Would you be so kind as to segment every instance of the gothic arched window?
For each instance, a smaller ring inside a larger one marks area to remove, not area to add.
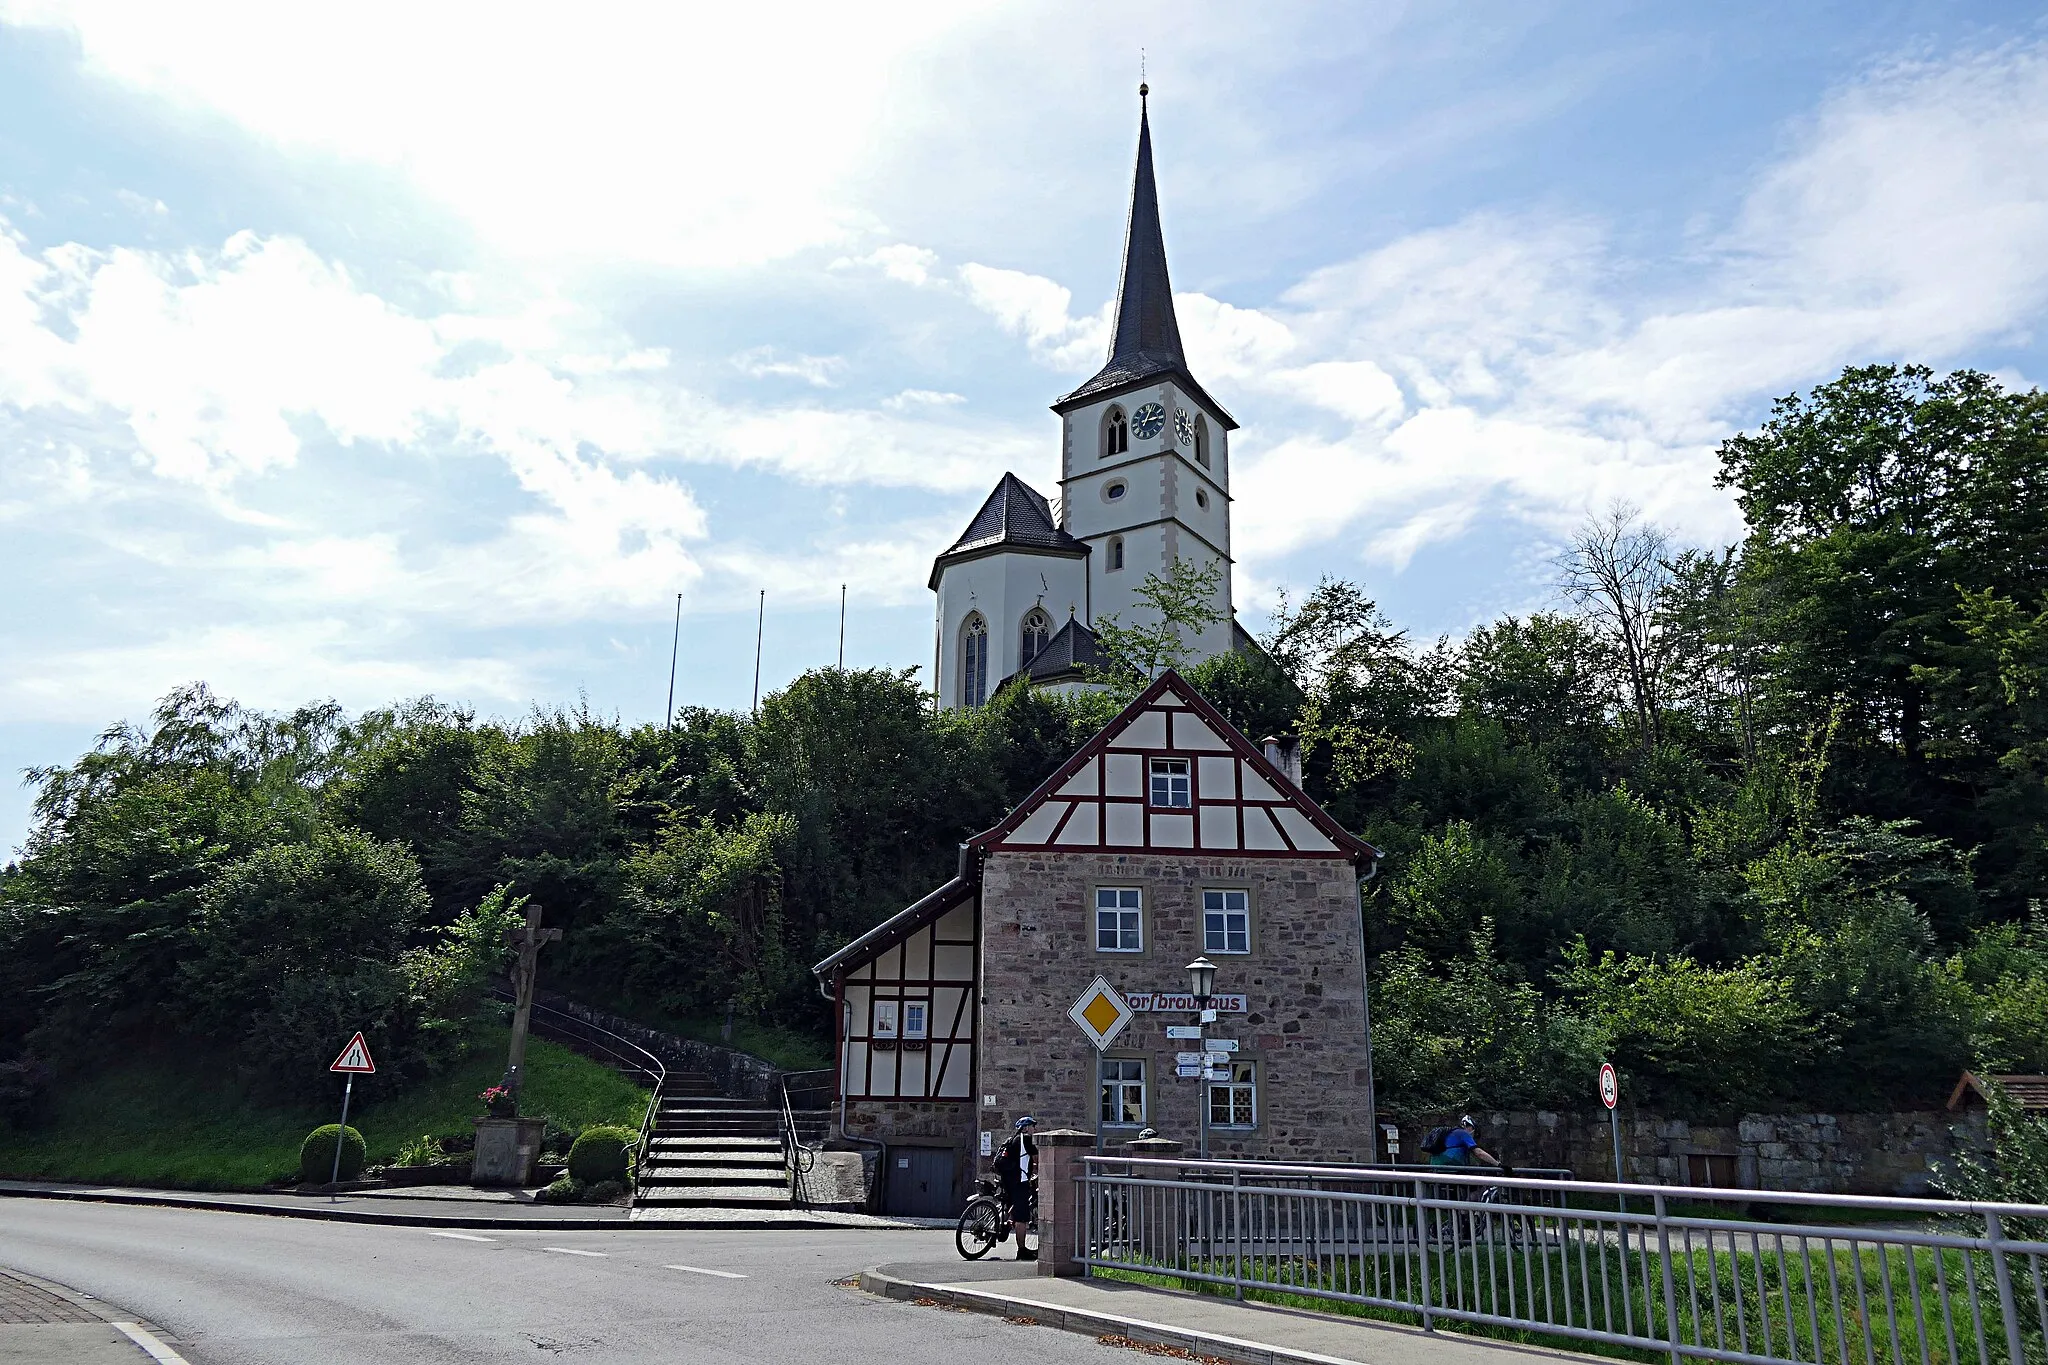
[[[977,613],[968,616],[961,629],[962,704],[971,707],[979,706],[987,700],[988,670],[988,633],[985,620]]]
[[[1103,456],[1108,457],[1128,452],[1129,431],[1126,416],[1120,407],[1112,406],[1108,411],[1104,420]]]
[[[1194,449],[1197,462],[1206,469],[1211,467],[1211,457],[1209,431],[1205,417],[1199,414],[1195,418],[1195,428]]]
[[[1028,665],[1045,647],[1051,635],[1052,627],[1050,619],[1042,609],[1034,608],[1023,620],[1021,630],[1021,646],[1020,665]]]
[[[1106,567],[1108,571],[1118,571],[1124,567],[1124,544],[1122,536],[1112,536],[1107,543],[1107,562]]]

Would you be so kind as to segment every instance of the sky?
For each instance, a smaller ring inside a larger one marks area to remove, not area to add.
[[[1136,147],[1139,67],[1149,81],[1162,215],[1190,368],[1232,413],[1238,613],[1256,631],[1282,590],[1351,578],[1418,640],[1550,604],[1549,557],[1587,513],[1625,499],[1687,543],[1726,544],[1741,522],[1715,477],[1719,441],[1766,418],[1771,400],[1867,361],[1974,367],[2029,386],[2048,368],[2048,27],[2037,8],[1989,3],[1295,3],[458,4],[82,3],[0,0],[0,858],[29,827],[28,766],[63,762],[188,681],[269,710],[332,697],[354,711],[428,694],[497,717],[580,703],[633,724],[662,716],[680,593],[679,705],[749,706],[759,618],[763,692],[836,658],[842,584],[848,665],[930,666],[930,567],[1005,469],[1055,492],[1058,422],[1046,406],[1101,364]]]

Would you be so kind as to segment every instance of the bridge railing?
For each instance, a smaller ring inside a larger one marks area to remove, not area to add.
[[[1758,1365],[2045,1365],[2048,1322],[2048,1207],[1580,1182],[1416,1168],[1346,1168],[1086,1156],[1076,1192],[1075,1253],[1089,1274],[1280,1300],[1300,1307],[1411,1320],[1428,1329],[1459,1325],[1553,1344],[1594,1343],[1667,1357]],[[1767,1199],[1778,1221],[1757,1221],[1747,1206]]]

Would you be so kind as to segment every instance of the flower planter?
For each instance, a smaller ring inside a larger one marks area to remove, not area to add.
[[[474,1119],[476,1142],[469,1184],[476,1187],[524,1187],[532,1184],[545,1128],[545,1120],[540,1118],[485,1118]]]

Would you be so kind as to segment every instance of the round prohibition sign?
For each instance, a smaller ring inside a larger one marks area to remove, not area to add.
[[[1598,1085],[1600,1098],[1605,1107],[1611,1110],[1616,1108],[1618,1101],[1618,1077],[1612,1064],[1603,1062],[1599,1070]]]

